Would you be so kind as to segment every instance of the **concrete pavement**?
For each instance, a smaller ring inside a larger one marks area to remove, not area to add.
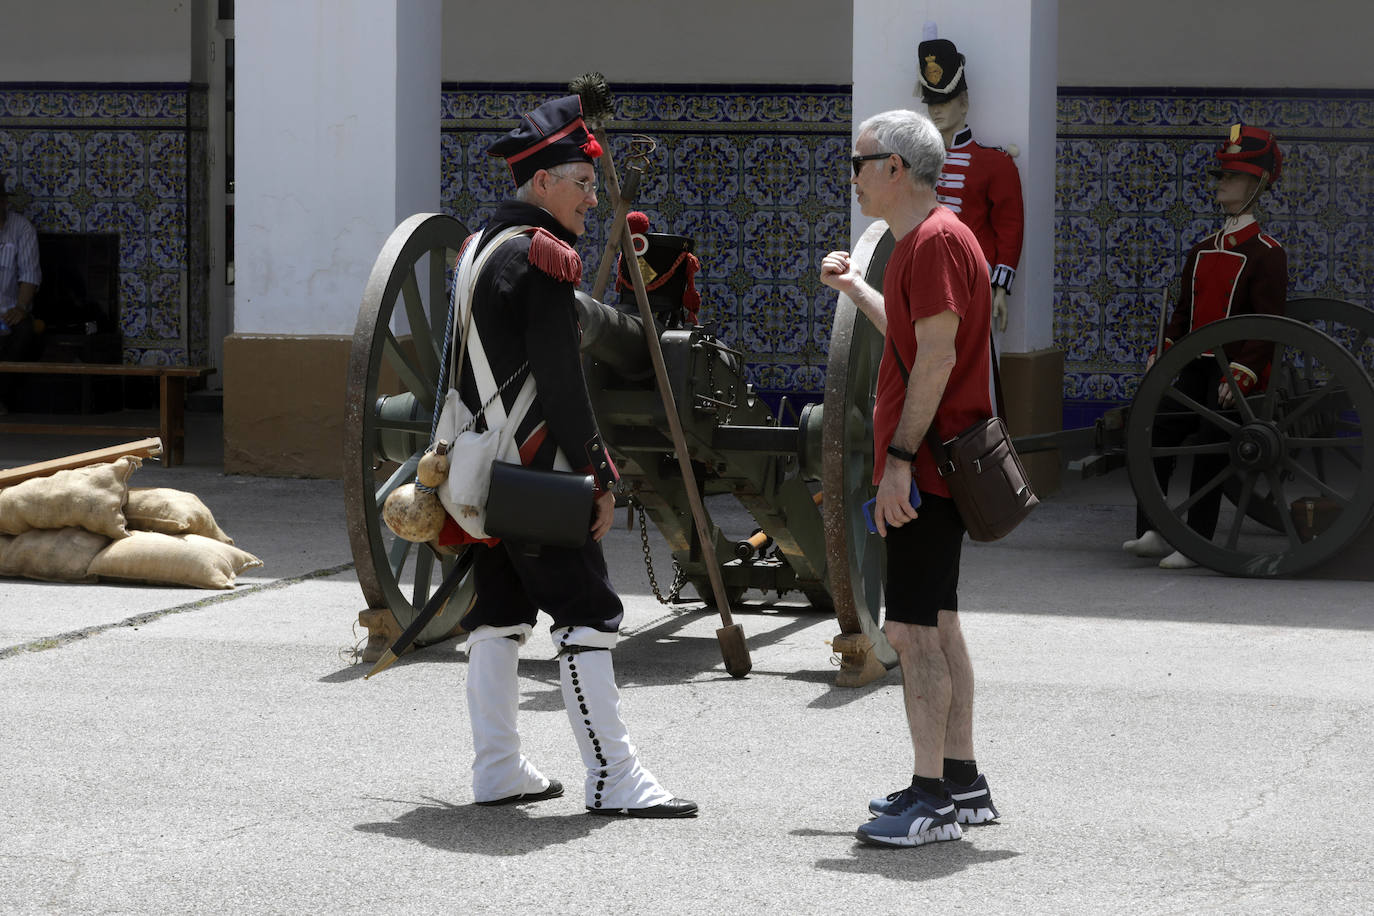
[[[836,689],[827,643],[835,623],[799,605],[751,606],[740,612],[755,668],[743,681],[723,673],[711,615],[696,605],[665,609],[649,595],[637,535],[618,524],[605,548],[628,614],[617,658],[625,717],[647,765],[673,790],[702,804],[699,819],[669,823],[614,821],[583,815],[579,763],[543,630],[522,651],[522,733],[531,759],[570,788],[562,799],[504,810],[471,805],[462,648],[449,642],[407,657],[370,682],[353,659],[361,597],[352,571],[338,482],[227,477],[220,472],[214,415],[193,414],[188,465],[167,470],[148,463],[131,482],[196,491],[239,545],[265,560],[231,591],[0,581],[0,913],[896,913],[924,909],[985,913],[1322,913],[1363,911],[1374,896],[1371,709],[1374,606],[1368,582],[1236,580],[1200,570],[1169,574],[1119,552],[1134,515],[1125,475],[1068,484],[1007,541],[966,547],[961,603],[978,677],[977,746],[1004,818],[955,842],[903,852],[862,846],[853,838],[869,796],[895,790],[909,779],[910,757],[896,672],[861,690]],[[90,441],[8,437],[0,446],[3,467],[91,448]],[[746,516],[715,506],[730,525],[749,530]]]

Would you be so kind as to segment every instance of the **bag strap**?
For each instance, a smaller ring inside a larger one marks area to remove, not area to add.
[[[478,334],[471,329],[473,313],[473,298],[477,281],[489,257],[506,242],[529,230],[530,226],[514,226],[502,231],[479,255],[475,251],[480,244],[481,232],[474,236],[460,261],[453,289],[453,310],[460,311],[463,320],[459,355],[449,379],[449,387],[456,388],[461,381],[461,373],[469,346],[473,353],[472,368],[481,404],[463,431],[467,431],[490,409],[494,417],[488,420],[488,426],[509,421],[518,424],[533,402],[535,391],[533,376],[528,374],[509,416],[498,402],[500,395],[530,366],[527,360],[498,386],[492,373]]]
[[[926,435],[926,441],[930,448],[942,476],[949,470],[953,470],[945,444],[939,437],[934,427],[934,418],[933,416]],[[996,415],[1001,417],[1003,399],[1002,388],[998,369],[995,344],[990,332],[989,337],[990,355],[992,366],[996,404]],[[886,339],[894,359],[905,384],[909,384],[909,371],[900,356],[890,335],[886,335]]]

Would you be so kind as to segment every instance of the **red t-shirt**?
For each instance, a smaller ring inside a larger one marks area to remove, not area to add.
[[[947,309],[961,316],[955,343],[956,359],[932,425],[942,440],[948,440],[993,413],[989,394],[991,290],[988,268],[975,235],[950,209],[938,205],[923,222],[897,242],[886,268],[883,289],[888,329],[878,375],[874,421],[874,483],[881,481],[889,446],[903,411],[907,384],[892,355],[893,345],[909,373],[914,364],[918,347],[912,323],[917,319],[933,316]],[[921,491],[949,497],[949,490],[936,471],[935,461],[923,438],[916,455],[915,478]]]

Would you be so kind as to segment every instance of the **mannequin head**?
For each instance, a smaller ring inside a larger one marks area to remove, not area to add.
[[[1221,171],[1216,174],[1216,199],[1226,216],[1237,216],[1253,209],[1258,195],[1260,179],[1252,175],[1234,171]]]
[[[1228,137],[1214,153],[1217,163],[1207,170],[1217,181],[1216,200],[1227,216],[1236,216],[1251,211],[1262,193],[1277,183],[1281,175],[1283,156],[1273,135],[1265,130],[1237,123],[1232,126]]]
[[[966,125],[969,108],[969,100],[968,91],[959,94],[949,101],[928,103],[928,110],[930,119],[945,138],[946,146],[951,142],[952,137]]]

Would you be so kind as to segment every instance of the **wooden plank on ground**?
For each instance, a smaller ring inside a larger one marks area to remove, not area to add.
[[[157,458],[163,450],[160,438],[152,437],[37,463],[0,471],[0,488],[14,485],[28,479],[50,475],[59,471],[72,469],[100,463],[110,463],[126,456]]]

